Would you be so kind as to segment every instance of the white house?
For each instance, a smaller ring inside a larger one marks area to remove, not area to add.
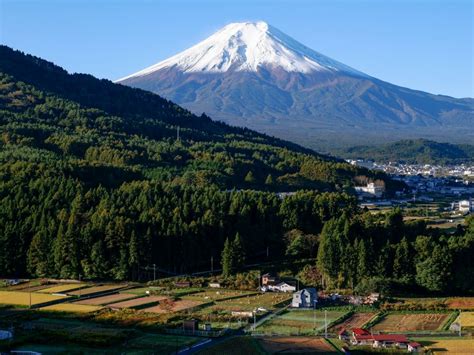
[[[292,307],[297,308],[311,308],[315,307],[315,303],[317,302],[317,292],[315,288],[306,288],[294,293],[293,292]]]
[[[268,285],[267,288],[269,291],[278,292],[292,292],[296,291],[296,287],[289,284],[285,282],[281,282],[275,285]]]

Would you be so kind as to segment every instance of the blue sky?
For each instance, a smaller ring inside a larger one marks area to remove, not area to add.
[[[345,0],[284,0],[202,0],[133,0],[82,0],[0,0],[0,41],[4,44],[50,60],[73,72],[86,72],[102,78],[116,79],[155,63],[189,47],[230,22],[264,20],[313,49],[380,79],[415,89],[458,97],[474,97],[473,48],[473,2],[469,0]]]

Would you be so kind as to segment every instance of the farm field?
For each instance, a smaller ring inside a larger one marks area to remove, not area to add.
[[[319,331],[324,330],[325,324],[325,313],[321,311],[305,310],[288,310],[264,323],[258,327],[256,331],[257,333],[286,335],[312,335],[315,331],[315,327]],[[347,312],[341,311],[327,311],[327,325],[344,315]]]
[[[463,310],[474,310],[474,297],[458,297],[454,298],[449,298],[445,301],[449,309],[453,309],[458,310],[458,309]]]
[[[53,287],[49,286],[46,288],[42,289],[37,292],[46,293],[64,293],[68,291],[76,290],[77,289],[85,286],[85,284],[60,284],[62,285],[51,286]]]
[[[40,310],[47,311],[73,312],[76,313],[87,313],[91,312],[96,311],[102,308],[102,307],[88,305],[84,305],[71,303],[59,303],[61,304],[56,304],[44,307],[41,307]]]
[[[282,293],[265,293],[263,294],[257,294],[245,296],[238,298],[218,301],[216,305],[212,306],[213,309],[218,309],[230,311],[251,311],[256,308],[261,307],[270,310],[275,309],[278,304],[291,299],[291,295]]]
[[[432,351],[433,354],[444,354],[448,353],[457,354],[474,354],[474,337],[465,338],[453,337],[451,338],[421,338],[413,339]]]
[[[248,336],[240,336],[238,337],[233,337],[229,338],[222,342],[218,343],[215,345],[197,352],[198,355],[223,355],[221,354],[230,355],[261,355],[268,354],[268,352],[264,351],[260,344],[260,341],[255,338]]]
[[[101,286],[96,286],[90,287],[83,289],[74,291],[67,293],[70,295],[74,295],[81,296],[102,292],[111,291],[119,289],[125,286],[123,285],[99,285]]]
[[[181,297],[183,299],[205,302],[217,301],[233,297],[243,297],[249,295],[255,295],[255,292],[247,291],[232,290],[218,289],[208,289],[210,290],[205,290],[201,292],[196,293],[192,293]]]
[[[162,296],[145,296],[147,297],[142,297],[123,301],[115,303],[110,304],[107,306],[114,308],[131,308],[143,306],[149,304],[157,303],[167,298],[168,297]]]
[[[455,321],[455,322],[459,322],[461,324],[462,330],[467,330],[474,331],[474,312],[461,312],[461,313]]]
[[[127,294],[117,293],[119,294],[115,294],[104,296],[98,297],[76,301],[75,304],[86,305],[105,305],[122,301],[133,298],[135,298],[138,296],[131,294]]]
[[[51,285],[31,285],[29,286],[23,287],[16,289],[12,287],[9,287],[5,290],[12,291],[31,292],[37,292],[51,287]]]
[[[373,331],[395,332],[414,331],[431,331],[440,329],[450,315],[449,313],[409,313],[405,314],[389,313],[379,322],[372,327]]]
[[[31,296],[31,304],[36,305],[53,301],[62,299],[66,299],[64,297],[47,294],[23,292],[17,291],[0,291],[0,304],[4,304],[25,306],[29,306],[30,302],[30,294]]]
[[[150,334],[146,334],[146,335],[139,337],[127,342],[127,348],[138,350],[146,351],[147,354],[151,352],[151,351],[155,354],[168,354],[175,353],[177,349],[191,346],[199,342],[206,340],[205,338],[191,337],[187,336],[171,335]]]
[[[165,313],[182,311],[188,309],[198,306],[202,304],[202,302],[189,300],[178,300],[171,303],[169,309],[164,308],[162,305],[157,305],[152,307],[144,308],[142,310],[143,312],[160,313]]]
[[[330,328],[330,332],[332,332],[336,333],[343,329],[361,328],[365,324],[372,318],[375,316],[375,313],[355,313],[352,315],[347,319],[342,322],[337,324]]]
[[[259,341],[260,344],[265,351],[270,354],[301,353],[316,353],[335,354],[338,352],[322,338],[306,337],[274,337],[270,338],[264,338]]]
[[[168,290],[163,287],[155,287],[151,286],[149,287],[143,287],[128,289],[121,292],[124,293],[129,293],[139,295],[146,295],[148,291],[152,295],[165,295],[170,296],[179,297],[190,294],[190,293],[199,292],[203,289],[199,288],[191,288],[193,287],[185,288],[177,288]]]

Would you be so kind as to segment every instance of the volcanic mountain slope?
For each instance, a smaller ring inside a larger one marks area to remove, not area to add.
[[[454,141],[467,142],[474,138],[474,99],[459,99],[407,89],[374,78],[312,50],[264,22],[252,23],[235,23],[228,25],[202,42],[168,59],[117,81],[123,84],[155,92],[197,113],[205,112],[216,118],[234,124],[252,128],[310,146],[320,148],[325,139],[329,142],[336,136],[338,143],[366,143],[370,141],[411,137],[449,138]]]

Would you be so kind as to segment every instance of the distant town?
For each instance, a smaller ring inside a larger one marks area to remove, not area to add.
[[[391,162],[389,163],[378,163],[373,161],[360,159],[355,160],[347,159],[350,164],[370,169],[383,171],[392,177],[392,179],[404,182],[409,188],[395,193],[397,198],[385,199],[385,187],[372,182],[364,186],[356,186],[355,189],[358,195],[362,205],[379,205],[377,206],[402,204],[410,202],[425,202],[425,203],[442,201],[448,204],[450,210],[465,214],[474,212],[474,165],[434,165],[426,164],[422,165],[418,164],[407,164]]]

